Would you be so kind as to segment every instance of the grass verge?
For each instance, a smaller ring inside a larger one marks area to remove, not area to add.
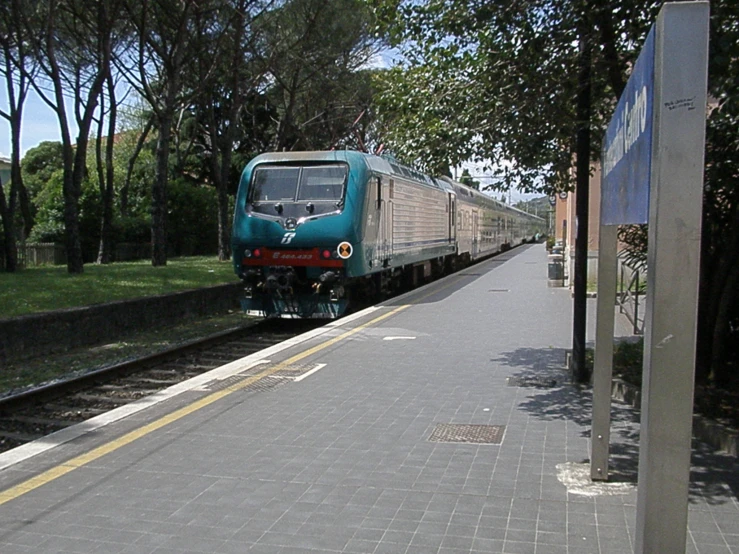
[[[69,274],[65,266],[46,266],[32,267],[13,273],[0,273],[0,317],[5,318],[41,312],[177,292],[185,290],[213,286],[237,281],[231,262],[219,262],[216,257],[186,257],[169,259],[166,266],[155,267],[147,260],[100,265],[91,264],[85,265],[83,274]]]

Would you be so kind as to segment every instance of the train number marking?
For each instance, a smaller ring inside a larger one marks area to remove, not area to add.
[[[296,232],[286,232],[283,236],[281,242],[281,244],[289,244],[296,235]]]
[[[347,259],[351,257],[353,252],[353,246],[348,242],[343,242],[338,245],[337,250],[338,256],[342,259]]]

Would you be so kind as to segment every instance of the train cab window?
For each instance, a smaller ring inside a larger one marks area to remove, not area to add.
[[[292,167],[264,167],[255,169],[251,194],[251,202],[255,203],[264,202],[276,202],[293,201],[295,196],[300,168]]]
[[[253,172],[251,189],[249,199],[251,211],[271,216],[297,218],[332,213],[343,208],[343,197],[348,175],[348,165],[341,163],[331,164],[295,165],[280,164],[258,166]]]
[[[340,165],[333,165],[331,166],[303,167],[297,199],[299,201],[328,201],[335,202],[341,200],[346,179],[347,174],[347,170],[346,166]]]

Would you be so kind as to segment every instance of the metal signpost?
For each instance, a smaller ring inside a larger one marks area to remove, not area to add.
[[[607,131],[603,152],[601,226],[598,283],[598,304],[594,380],[591,478],[607,480],[610,421],[610,396],[613,342],[613,304],[616,288],[616,226],[622,223],[649,223],[647,301],[646,307],[635,553],[642,554],[685,552],[686,542],[699,267],[705,132],[709,5],[708,1],[665,3],[651,31]]]

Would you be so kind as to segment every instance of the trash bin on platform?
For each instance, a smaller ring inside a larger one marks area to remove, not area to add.
[[[548,287],[564,287],[564,256],[559,253],[555,253],[548,256]]]

